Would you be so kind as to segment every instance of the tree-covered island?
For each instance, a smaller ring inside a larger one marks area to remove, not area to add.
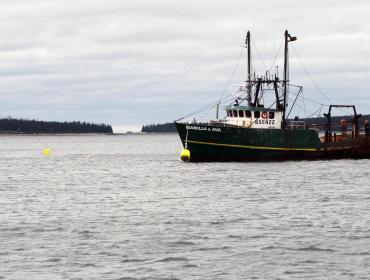
[[[9,117],[7,118],[0,118],[0,133],[8,133],[31,134],[51,134],[55,133],[66,134],[73,133],[71,134],[88,133],[102,133],[109,134],[113,133],[111,125],[105,124],[99,124],[84,122],[77,121],[69,122],[45,121],[22,119],[18,119]]]
[[[172,121],[171,123],[155,124],[143,125],[141,131],[141,132],[150,133],[171,133],[176,132],[176,128],[174,123]]]

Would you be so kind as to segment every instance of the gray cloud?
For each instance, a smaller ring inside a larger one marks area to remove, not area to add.
[[[82,120],[111,123],[116,126],[138,127],[146,123],[171,121],[217,99],[225,87],[238,60],[246,31],[251,30],[253,39],[266,65],[261,63],[255,49],[253,53],[255,70],[263,72],[271,66],[286,27],[299,38],[294,47],[311,76],[330,99],[338,103],[355,103],[363,113],[370,113],[368,99],[370,67],[367,59],[370,55],[370,27],[367,21],[370,5],[369,1],[249,1],[236,0],[230,1],[188,1],[184,2],[168,0],[108,1],[47,1],[39,0],[17,1],[1,1],[0,14],[2,21],[0,28],[0,109],[4,117],[8,115],[49,120]],[[300,66],[299,61],[291,50],[291,79],[294,84],[301,84],[305,87],[304,96],[322,103],[328,102],[315,88]],[[245,79],[246,69],[244,57],[227,93],[233,92]],[[307,109],[313,111],[317,109],[317,104],[307,104]],[[276,61],[281,65],[282,57]]]

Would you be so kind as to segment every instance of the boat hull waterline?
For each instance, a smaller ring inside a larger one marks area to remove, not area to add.
[[[321,142],[317,131],[310,129],[295,130],[285,129],[262,129],[220,126],[207,124],[192,124],[175,122],[176,127],[183,145],[190,151],[190,161],[194,162],[209,161],[269,161],[302,160],[339,159],[352,159],[370,158],[370,136],[361,134],[354,140],[324,143]]]

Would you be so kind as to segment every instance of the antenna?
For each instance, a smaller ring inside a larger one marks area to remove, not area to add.
[[[284,76],[283,80],[284,84],[283,95],[283,113],[282,128],[285,128],[286,124],[286,116],[287,98],[287,85],[289,77],[288,68],[288,43],[291,42],[296,41],[298,37],[294,37],[289,34],[287,30],[286,30],[284,34],[285,39],[284,64]]]
[[[250,106],[252,102],[251,89],[251,56],[250,39],[250,31],[247,32],[246,41],[246,46],[248,54],[247,56],[248,72],[247,89],[247,97],[248,105]]]

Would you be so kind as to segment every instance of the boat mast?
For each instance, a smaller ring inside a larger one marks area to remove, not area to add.
[[[252,101],[251,86],[251,58],[250,41],[250,31],[247,32],[246,42],[248,66],[248,72],[247,89],[247,97],[248,105],[250,106]]]
[[[292,37],[288,32],[286,29],[284,36],[285,36],[284,61],[284,75],[283,80],[284,84],[283,93],[283,115],[282,128],[285,128],[286,124],[286,114],[287,96],[287,85],[289,77],[288,68],[288,43],[291,42],[295,41],[298,39],[296,37]]]

